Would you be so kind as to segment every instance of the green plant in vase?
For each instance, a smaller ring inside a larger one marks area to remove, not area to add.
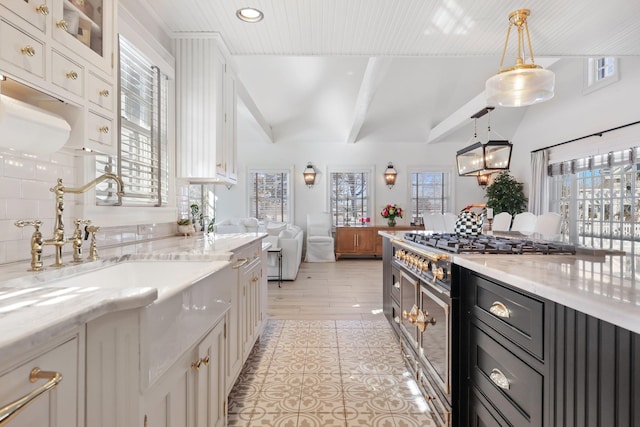
[[[528,199],[524,196],[523,183],[518,181],[510,175],[508,171],[504,171],[495,176],[491,184],[486,189],[487,202],[486,206],[493,209],[494,213],[507,212],[514,216],[519,213],[524,212],[527,208]]]

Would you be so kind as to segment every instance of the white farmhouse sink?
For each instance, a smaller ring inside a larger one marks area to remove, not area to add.
[[[145,389],[164,373],[179,356],[196,343],[224,316],[230,306],[231,292],[236,282],[236,272],[231,267],[228,261],[199,261],[153,260],[144,259],[124,261],[97,269],[78,273],[49,282],[45,286],[120,289],[138,287],[152,287],[158,289],[158,298],[151,304],[140,309],[138,318],[140,331],[141,375],[141,387]]]

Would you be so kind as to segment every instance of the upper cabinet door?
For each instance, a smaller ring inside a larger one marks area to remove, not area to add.
[[[46,31],[46,25],[48,21],[47,17],[50,13],[50,4],[51,0],[0,0],[0,4],[6,7],[26,22],[39,30],[44,34]]]
[[[52,0],[53,11],[52,36],[56,41],[72,50],[107,74],[113,74],[115,61],[113,45],[115,6],[115,0]]]

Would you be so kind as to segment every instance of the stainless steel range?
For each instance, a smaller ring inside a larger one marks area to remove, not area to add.
[[[425,232],[406,232],[402,240],[398,239],[391,240],[391,276],[390,297],[386,299],[387,315],[401,339],[401,348],[407,364],[426,397],[432,413],[441,426],[451,425],[452,389],[456,381],[452,377],[452,351],[457,351],[455,339],[456,323],[460,317],[458,313],[458,290],[452,287],[452,254],[478,253],[487,254],[575,254],[575,247],[559,243],[534,240],[521,236],[510,238],[489,235],[467,236],[452,234],[437,234]]]

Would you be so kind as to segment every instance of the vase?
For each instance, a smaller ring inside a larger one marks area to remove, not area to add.
[[[389,227],[393,227],[396,225],[396,221],[395,218],[389,218],[388,221],[388,225]]]

